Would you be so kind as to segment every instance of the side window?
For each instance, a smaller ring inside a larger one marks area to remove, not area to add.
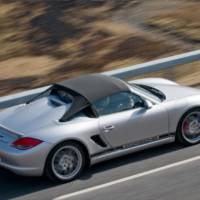
[[[132,93],[126,92],[121,92],[104,98],[95,102],[93,105],[99,115],[105,115],[119,112],[142,106],[143,104],[143,100],[138,96]]]

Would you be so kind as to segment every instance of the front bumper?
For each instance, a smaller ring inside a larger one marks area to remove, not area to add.
[[[43,173],[46,159],[51,148],[51,144],[44,142],[36,147],[28,150],[18,150],[12,147],[8,144],[2,143],[0,141],[0,167],[6,168],[7,169],[17,174],[27,176],[41,176]]]

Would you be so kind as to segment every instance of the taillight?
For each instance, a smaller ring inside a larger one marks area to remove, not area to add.
[[[30,149],[42,143],[44,141],[42,141],[38,139],[27,137],[22,138],[18,139],[12,143],[12,146],[16,148],[21,150],[25,150]]]

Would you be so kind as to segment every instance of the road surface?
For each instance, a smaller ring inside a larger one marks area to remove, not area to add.
[[[30,178],[18,176],[0,168],[0,200],[12,199],[17,200],[62,200],[66,199],[77,200],[130,200],[169,200],[173,199],[180,200],[200,200],[200,145],[184,148],[174,144],[169,144],[129,155],[96,165],[87,170],[79,179],[67,184],[56,185],[43,178]],[[72,198],[68,196],[72,194]]]

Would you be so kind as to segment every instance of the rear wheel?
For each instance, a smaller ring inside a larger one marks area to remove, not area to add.
[[[178,128],[177,134],[177,138],[176,138],[179,143],[186,145],[191,145],[196,144],[200,142],[200,108],[195,108],[185,113],[180,122]]]
[[[54,148],[48,157],[46,164],[45,171],[46,175],[52,180],[62,182],[68,182],[76,178],[81,172],[85,165],[85,155],[83,150],[81,146],[78,144],[74,142],[66,142],[61,144]]]

